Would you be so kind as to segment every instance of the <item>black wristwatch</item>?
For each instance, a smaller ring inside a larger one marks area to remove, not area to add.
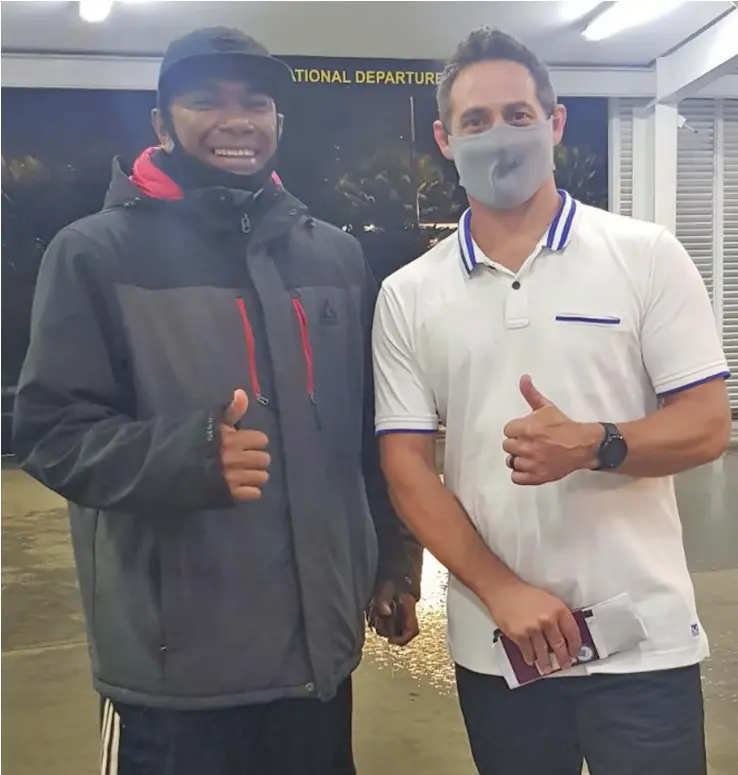
[[[604,438],[599,447],[597,453],[598,467],[594,470],[603,471],[612,471],[617,469],[626,459],[628,452],[628,446],[623,436],[618,428],[614,423],[601,423],[605,432]]]

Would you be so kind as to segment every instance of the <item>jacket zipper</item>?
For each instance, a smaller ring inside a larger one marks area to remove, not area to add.
[[[265,406],[269,405],[269,399],[262,394],[259,380],[256,357],[256,350],[253,332],[243,298],[238,297],[237,302],[241,317],[246,343],[247,355],[251,386],[259,403]]]
[[[315,392],[314,375],[314,362],[309,333],[309,328],[305,311],[301,301],[297,292],[292,292],[292,302],[299,326],[303,353],[307,373],[306,386],[309,399],[314,409],[317,426],[321,427],[320,419],[317,409],[317,401]]]

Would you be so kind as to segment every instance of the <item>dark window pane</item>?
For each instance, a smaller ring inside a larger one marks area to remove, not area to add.
[[[419,159],[427,160],[428,165],[435,167],[443,179],[447,195],[441,198],[437,222],[456,224],[461,213],[467,206],[464,190],[458,185],[458,176],[453,162],[445,159],[440,152],[434,138],[433,131],[433,125],[438,117],[435,90],[429,89],[418,94],[414,101],[415,127],[415,148]]]
[[[566,106],[568,115],[563,144],[557,149],[556,160],[557,167],[556,176],[558,185],[565,189],[577,199],[591,205],[607,209],[609,204],[608,199],[609,186],[608,167],[608,100],[604,98],[570,98],[562,97],[561,102]]]
[[[112,158],[119,154],[130,157],[154,141],[149,115],[156,96],[149,92],[120,92],[2,89],[3,136],[2,141],[2,349],[2,385],[15,385],[27,345],[30,310],[35,279],[43,249],[60,229],[77,219],[100,209],[109,182]]]
[[[410,104],[407,94],[376,86],[346,86],[312,84],[296,89],[288,107],[283,140],[280,148],[279,171],[288,189],[308,204],[317,216],[355,231],[379,228],[401,228],[416,221],[415,194],[412,187],[411,163],[412,159]]]

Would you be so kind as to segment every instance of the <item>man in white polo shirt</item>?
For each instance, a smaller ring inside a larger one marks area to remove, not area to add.
[[[566,110],[557,102],[546,68],[531,51],[503,33],[486,29],[471,33],[446,67],[437,93],[441,120],[433,129],[442,154],[455,162],[470,205],[456,233],[384,282],[373,327],[378,416],[384,468],[395,505],[416,536],[452,571],[448,596],[450,648],[457,668],[461,704],[478,770],[484,775],[576,775],[585,756],[593,775],[702,775],[706,772],[699,663],[708,653],[685,560],[672,475],[719,458],[729,441],[730,414],[724,381],[727,369],[704,284],[685,250],[666,229],[584,206],[554,187],[553,149],[564,133]],[[439,420],[446,425],[445,486],[435,474],[434,443]],[[546,676],[560,665],[565,671],[515,688],[514,666]]]

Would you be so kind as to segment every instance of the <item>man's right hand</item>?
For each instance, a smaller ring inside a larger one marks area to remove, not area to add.
[[[269,442],[268,437],[261,431],[236,429],[237,424],[244,416],[248,409],[248,398],[245,390],[239,389],[234,391],[232,402],[225,411],[220,427],[222,471],[232,496],[236,501],[252,501],[261,498],[261,489],[269,477],[267,470],[271,461],[270,455],[265,451]]]
[[[577,623],[568,607],[559,599],[547,592],[522,581],[517,580],[497,590],[488,607],[495,622],[501,631],[518,645],[528,665],[537,665],[540,672],[546,675],[552,672],[549,650],[553,651],[560,667],[564,669],[571,666],[581,647],[581,637]]]

